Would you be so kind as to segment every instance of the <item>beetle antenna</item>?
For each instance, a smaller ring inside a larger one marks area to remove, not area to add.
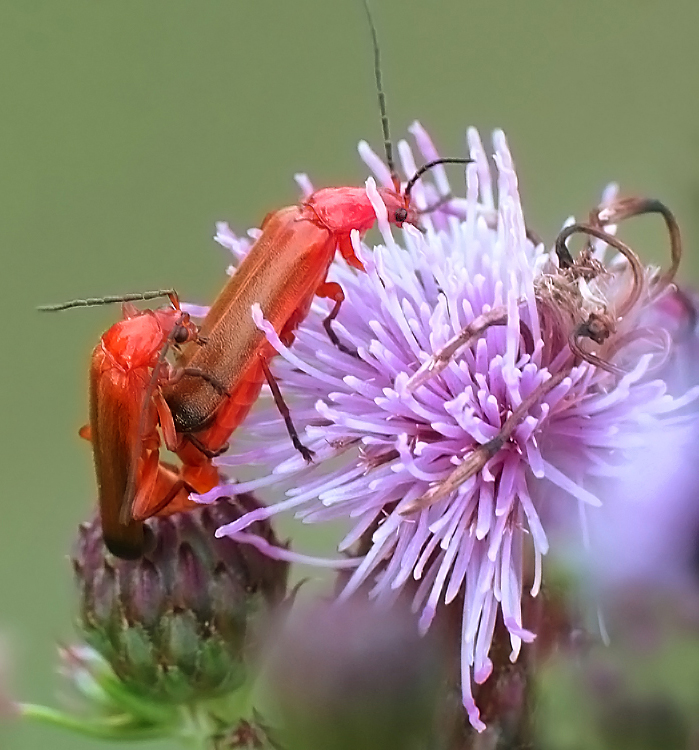
[[[179,297],[174,289],[159,290],[121,295],[115,295],[98,298],[94,298],[78,299],[62,303],[38,306],[36,310],[43,311],[60,311],[73,308],[96,306],[121,302],[142,301],[146,301],[167,296],[173,304],[174,307],[179,308]]]
[[[409,198],[411,190],[419,179],[428,171],[434,167],[443,164],[467,164],[472,162],[473,160],[469,158],[451,157],[445,157],[436,159],[425,164],[417,170],[407,183],[404,192],[404,197]]]
[[[383,89],[380,50],[376,28],[373,19],[368,2],[368,0],[363,0],[363,2],[369,25],[371,34],[374,54],[374,70],[385,150],[387,163],[395,189],[398,191],[400,183],[397,174],[393,157],[393,147],[390,135],[388,115],[387,115],[385,94]]]

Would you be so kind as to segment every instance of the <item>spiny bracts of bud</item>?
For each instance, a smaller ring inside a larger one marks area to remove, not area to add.
[[[214,538],[214,530],[259,506],[250,495],[240,495],[232,501],[225,500],[213,506],[148,521],[155,540],[150,551],[137,561],[119,560],[108,553],[103,543],[99,519],[81,525],[73,563],[80,592],[79,626],[87,642],[106,659],[120,680],[131,690],[151,700],[185,704],[235,691],[245,683],[264,617],[285,597],[288,564],[268,558],[251,546]],[[268,521],[256,524],[255,532],[268,542],[278,544]]]

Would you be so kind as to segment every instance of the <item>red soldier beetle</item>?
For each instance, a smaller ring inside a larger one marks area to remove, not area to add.
[[[218,483],[218,475],[210,460],[224,450],[231,434],[241,424],[267,380],[296,447],[309,462],[313,454],[301,443],[268,363],[276,353],[252,319],[251,309],[256,303],[287,345],[292,344],[297,327],[307,315],[315,295],[335,301],[324,323],[329,337],[342,351],[357,354],[341,344],[331,326],[345,297],[339,285],[326,279],[336,248],[355,269],[365,271],[351,244],[351,231],[366,232],[375,224],[375,213],[364,188],[344,187],[317,190],[305,202],[270,213],[262,223],[262,232],[205,317],[199,334],[180,310],[176,295],[170,293],[172,311],[137,311],[128,308],[125,319],[110,329],[92,354],[90,423],[105,541],[111,552],[122,557],[139,557],[145,546],[143,519],[161,513],[175,512],[189,508],[188,492],[206,492]],[[378,189],[393,225],[418,224],[419,212],[411,203],[411,191],[417,180],[430,168],[443,163],[468,163],[468,158],[442,158],[429,162],[416,172],[401,191],[393,160],[381,80],[379,51],[373,23],[369,15],[375,55],[375,71],[387,159],[395,187]],[[183,464],[180,470],[159,461],[159,423],[166,446],[177,453]],[[79,301],[46,309],[55,309],[107,302],[153,298],[158,292],[117,298]],[[116,364],[109,347],[113,339],[121,349],[127,343],[135,359]],[[174,371],[164,361],[167,349],[174,344],[187,344]],[[146,320],[160,325],[146,334],[141,329]]]
[[[177,469],[159,460],[160,436],[156,427],[160,425],[165,445],[175,451],[178,441],[171,415],[161,393],[162,385],[179,376],[179,371],[170,367],[166,359],[168,348],[190,342],[203,343],[197,328],[180,308],[177,295],[170,290],[143,294],[83,300],[41,308],[45,310],[57,310],[122,301],[124,317],[105,332],[92,353],[90,372],[89,422],[79,433],[92,444],[104,541],[109,550],[117,556],[128,559],[138,558],[146,548],[146,532],[143,521],[150,516],[173,513],[195,507],[188,494],[193,491],[206,491],[218,483],[218,474],[209,462],[200,462]],[[154,310],[139,310],[129,301],[164,296],[170,297],[171,307]]]
[[[195,461],[197,452],[213,457],[225,451],[229,437],[246,416],[267,381],[295,446],[309,463],[313,455],[299,439],[278,386],[269,368],[269,362],[276,352],[252,320],[251,309],[254,304],[259,304],[263,315],[286,345],[293,343],[296,328],[306,318],[315,295],[335,303],[323,322],[327,335],[340,350],[356,356],[356,352],[342,344],[332,328],[345,296],[338,283],[326,280],[328,271],[337,249],[349,265],[360,271],[365,271],[352,246],[351,234],[354,229],[362,236],[375,224],[376,216],[364,188],[354,187],[323,188],[310,195],[301,205],[286,207],[268,214],[261,225],[262,232],[211,307],[201,326],[201,335],[208,341],[205,347],[187,346],[179,364],[210,375],[210,380],[185,375],[163,389],[177,431],[191,447],[182,445],[177,453],[187,462]],[[381,76],[380,55],[376,31],[368,6],[364,2],[373,41],[375,75],[387,163],[392,177],[393,188],[379,188],[378,192],[386,206],[390,222],[400,228],[405,223],[417,226],[420,212],[411,204],[411,190],[421,176],[436,165],[448,163],[469,163],[469,158],[440,158],[425,164],[410,178],[402,191],[395,167]],[[225,387],[224,394],[215,384]]]

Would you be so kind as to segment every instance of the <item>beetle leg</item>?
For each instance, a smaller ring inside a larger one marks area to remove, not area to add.
[[[265,359],[260,357],[261,366],[277,407],[283,419],[292,442],[294,446],[302,455],[307,464],[312,464],[314,452],[308,448],[303,444],[293,423],[288,407],[285,402],[279,386],[270,369]]]
[[[201,488],[191,486],[172,465],[159,463],[157,453],[153,452],[148,458],[148,462],[141,474],[139,491],[133,507],[132,516],[137,520],[143,520],[155,516],[164,516],[193,509],[199,506],[189,499],[189,493]]]
[[[144,520],[152,516],[157,511],[158,505],[154,511],[153,498],[159,467],[159,454],[157,450],[149,451],[139,470],[136,484],[135,493],[132,501],[127,498],[121,512],[121,522],[125,524],[132,520]]]
[[[188,434],[184,437],[205,456],[210,459],[216,458],[226,452],[230,444],[226,443],[221,447],[217,449],[209,449],[196,437],[192,434]]]
[[[338,248],[342,257],[346,260],[349,265],[358,270],[364,272],[365,269],[361,261],[357,258],[353,248],[350,234],[342,235],[338,238]]]
[[[332,321],[338,316],[342,303],[345,298],[344,293],[341,287],[338,283],[325,281],[316,291],[316,295],[323,298],[334,300],[333,308],[323,321],[323,326],[332,343],[343,352],[355,357],[359,356],[356,350],[352,349],[341,342],[332,327]]]
[[[218,471],[210,462],[204,464],[195,466],[184,465],[181,470],[181,477],[188,494],[190,492],[202,493],[206,492],[219,484],[220,478]],[[189,503],[194,502],[187,499]]]
[[[171,411],[159,390],[154,396],[154,401],[165,444],[168,450],[175,452],[179,442]]]
[[[179,511],[169,507],[181,491],[185,489],[185,483],[181,480],[177,480],[170,488],[166,494],[154,505],[147,509],[147,514],[144,518],[149,518],[158,515],[168,515]],[[167,508],[167,513],[163,512]]]

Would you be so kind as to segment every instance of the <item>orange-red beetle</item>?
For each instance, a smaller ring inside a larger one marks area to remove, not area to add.
[[[124,319],[111,326],[93,352],[90,374],[90,424],[83,434],[92,440],[105,545],[118,557],[133,558],[142,554],[145,543],[143,520],[153,515],[176,512],[192,507],[188,492],[206,492],[218,483],[218,475],[210,459],[220,453],[257,398],[265,379],[270,383],[295,444],[308,460],[312,457],[297,436],[267,363],[276,353],[252,319],[251,306],[258,303],[264,315],[288,345],[293,341],[295,329],[308,313],[314,295],[329,297],[336,303],[327,319],[329,335],[334,335],[330,326],[344,297],[340,286],[325,279],[337,246],[350,264],[363,270],[351,246],[350,233],[354,228],[364,233],[376,219],[364,189],[344,187],[319,190],[301,205],[285,208],[268,215],[263,224],[262,233],[210,309],[199,331],[180,308],[175,294],[171,295],[171,308],[142,311],[125,302]],[[417,214],[410,204],[409,193],[379,189],[394,224],[417,221]],[[166,447],[177,454],[183,464],[179,469],[159,461],[159,424]],[[174,369],[165,359],[165,350],[174,344],[187,346]]]
[[[90,432],[93,445],[105,542],[113,553],[123,557],[139,557],[145,546],[142,518],[188,508],[188,491],[206,492],[219,480],[210,459],[225,449],[228,438],[242,422],[267,379],[296,446],[309,462],[312,454],[299,440],[268,364],[276,353],[252,319],[251,306],[259,305],[264,316],[287,345],[292,343],[296,328],[307,315],[315,294],[335,302],[324,324],[329,335],[339,348],[349,351],[338,340],[331,326],[345,297],[339,285],[326,279],[336,248],[355,269],[364,270],[349,240],[353,229],[363,234],[375,223],[375,213],[364,188],[340,187],[318,190],[300,205],[287,207],[268,214],[262,225],[262,233],[207,313],[199,334],[174,300],[170,310],[140,312],[128,307],[125,319],[111,327],[93,353],[90,383]],[[378,189],[393,225],[417,224],[418,212],[411,204],[411,188],[425,171],[441,163],[467,163],[467,159],[439,159],[422,166],[401,191],[394,169],[380,77],[378,50],[373,24],[375,67],[388,164],[393,176],[394,187]],[[159,461],[159,423],[166,446],[184,462],[180,470]],[[186,344],[175,371],[166,363],[164,354],[170,343]]]
[[[283,208],[267,216],[262,227],[262,233],[216,300],[201,325],[201,334],[207,342],[205,346],[188,346],[179,365],[211,375],[209,380],[185,374],[163,390],[177,429],[196,449],[215,454],[221,450],[232,433],[245,417],[258,396],[265,379],[273,383],[267,364],[276,353],[253,321],[251,310],[252,304],[259,304],[263,314],[287,345],[293,341],[295,328],[305,319],[315,295],[332,299],[335,305],[326,319],[328,333],[334,337],[330,324],[337,314],[344,296],[339,284],[325,280],[337,247],[352,267],[364,270],[351,247],[350,232],[354,229],[364,232],[375,222],[375,215],[364,189],[344,187],[319,190],[302,205]],[[417,214],[403,195],[383,188],[380,192],[395,223],[416,222]],[[292,438],[305,456],[310,457],[292,431]],[[212,384],[222,384],[225,392]]]
[[[361,272],[365,270],[354,252],[350,237],[354,229],[362,235],[375,224],[375,213],[364,187],[336,187],[317,190],[300,205],[287,207],[268,214],[262,225],[262,232],[212,306],[201,327],[201,334],[208,342],[202,347],[188,345],[179,364],[186,369],[183,376],[163,389],[177,432],[184,438],[177,452],[186,463],[196,463],[203,456],[212,457],[225,449],[228,438],[245,417],[257,398],[265,380],[269,383],[294,444],[308,462],[312,455],[299,440],[280,392],[269,369],[268,362],[276,353],[252,319],[251,308],[255,303],[286,345],[292,344],[295,330],[307,315],[315,295],[333,300],[334,304],[325,321],[325,330],[339,349],[350,351],[340,343],[331,326],[345,297],[339,284],[325,279],[337,248],[349,264]],[[387,161],[393,180],[393,188],[379,188],[378,192],[386,206],[389,222],[399,227],[406,223],[417,225],[418,212],[411,203],[411,191],[416,181],[430,168],[443,163],[467,163],[470,159],[454,158],[437,159],[421,167],[401,191],[394,164],[381,78],[379,47],[371,14],[365,4],[374,46],[374,65]],[[188,368],[201,376],[185,374]]]
[[[184,467],[179,471],[159,461],[160,436],[156,427],[160,424],[166,445],[174,450],[178,442],[170,413],[162,397],[161,389],[173,376],[173,370],[164,357],[169,346],[199,340],[198,329],[181,310],[173,294],[172,307],[158,310],[139,310],[129,303],[124,303],[124,318],[109,328],[93,351],[90,370],[89,423],[80,433],[92,443],[104,540],[111,553],[124,558],[137,558],[143,553],[145,545],[144,519],[153,515],[176,512],[192,506],[188,496],[191,491],[204,491],[216,485],[217,476],[212,466]]]

